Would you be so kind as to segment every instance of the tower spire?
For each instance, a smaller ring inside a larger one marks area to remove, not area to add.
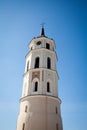
[[[41,36],[45,36],[44,27],[44,23],[42,23],[41,32],[40,36],[41,34]]]

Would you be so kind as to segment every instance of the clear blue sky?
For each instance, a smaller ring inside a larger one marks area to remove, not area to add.
[[[40,31],[41,23],[45,22],[45,34],[49,37],[54,39],[56,44],[56,50],[58,57],[57,68],[59,75],[59,96],[62,100],[61,109],[61,113],[63,121],[63,130],[87,130],[87,5],[86,0],[28,0],[0,0],[0,130],[16,130],[16,126],[17,118],[19,110],[19,100],[21,96],[23,79],[23,75],[25,66],[25,56],[28,51],[28,44],[32,38],[39,35]]]

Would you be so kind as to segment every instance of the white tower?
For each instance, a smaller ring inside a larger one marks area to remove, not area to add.
[[[26,61],[24,77],[23,83],[23,87],[22,96],[20,100],[20,111],[18,117],[17,126],[17,130],[62,130],[62,124],[60,108],[61,101],[60,100],[58,97],[58,76],[57,72],[56,67],[57,56],[55,50],[55,44],[53,40],[46,37],[44,31],[44,27],[42,27],[40,36],[32,39],[29,45],[30,50],[29,52],[26,56]]]

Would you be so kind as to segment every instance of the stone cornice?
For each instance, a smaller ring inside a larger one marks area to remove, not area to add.
[[[58,58],[56,52],[49,49],[47,49],[44,47],[40,48],[39,48],[31,50],[26,54],[25,58],[27,58],[27,56],[29,56],[32,52],[41,51],[46,51],[56,55],[56,59],[58,60]]]
[[[20,102],[27,101],[25,100],[31,99],[32,100],[34,98],[39,98],[37,97],[42,98],[47,98],[52,99],[58,101],[59,104],[61,104],[61,100],[57,97],[45,95],[27,95],[29,96],[22,97],[20,100]]]

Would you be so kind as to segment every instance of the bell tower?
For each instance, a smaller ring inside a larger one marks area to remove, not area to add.
[[[20,109],[18,117],[17,126],[17,130],[63,130],[62,125],[61,114],[60,107],[61,101],[58,97],[58,74],[56,68],[57,56],[55,50],[55,45],[54,40],[51,39],[45,36],[44,28],[42,25],[40,36],[33,38],[29,44],[30,51],[29,52],[26,56],[26,62],[24,75],[23,84],[22,96],[20,100]]]

